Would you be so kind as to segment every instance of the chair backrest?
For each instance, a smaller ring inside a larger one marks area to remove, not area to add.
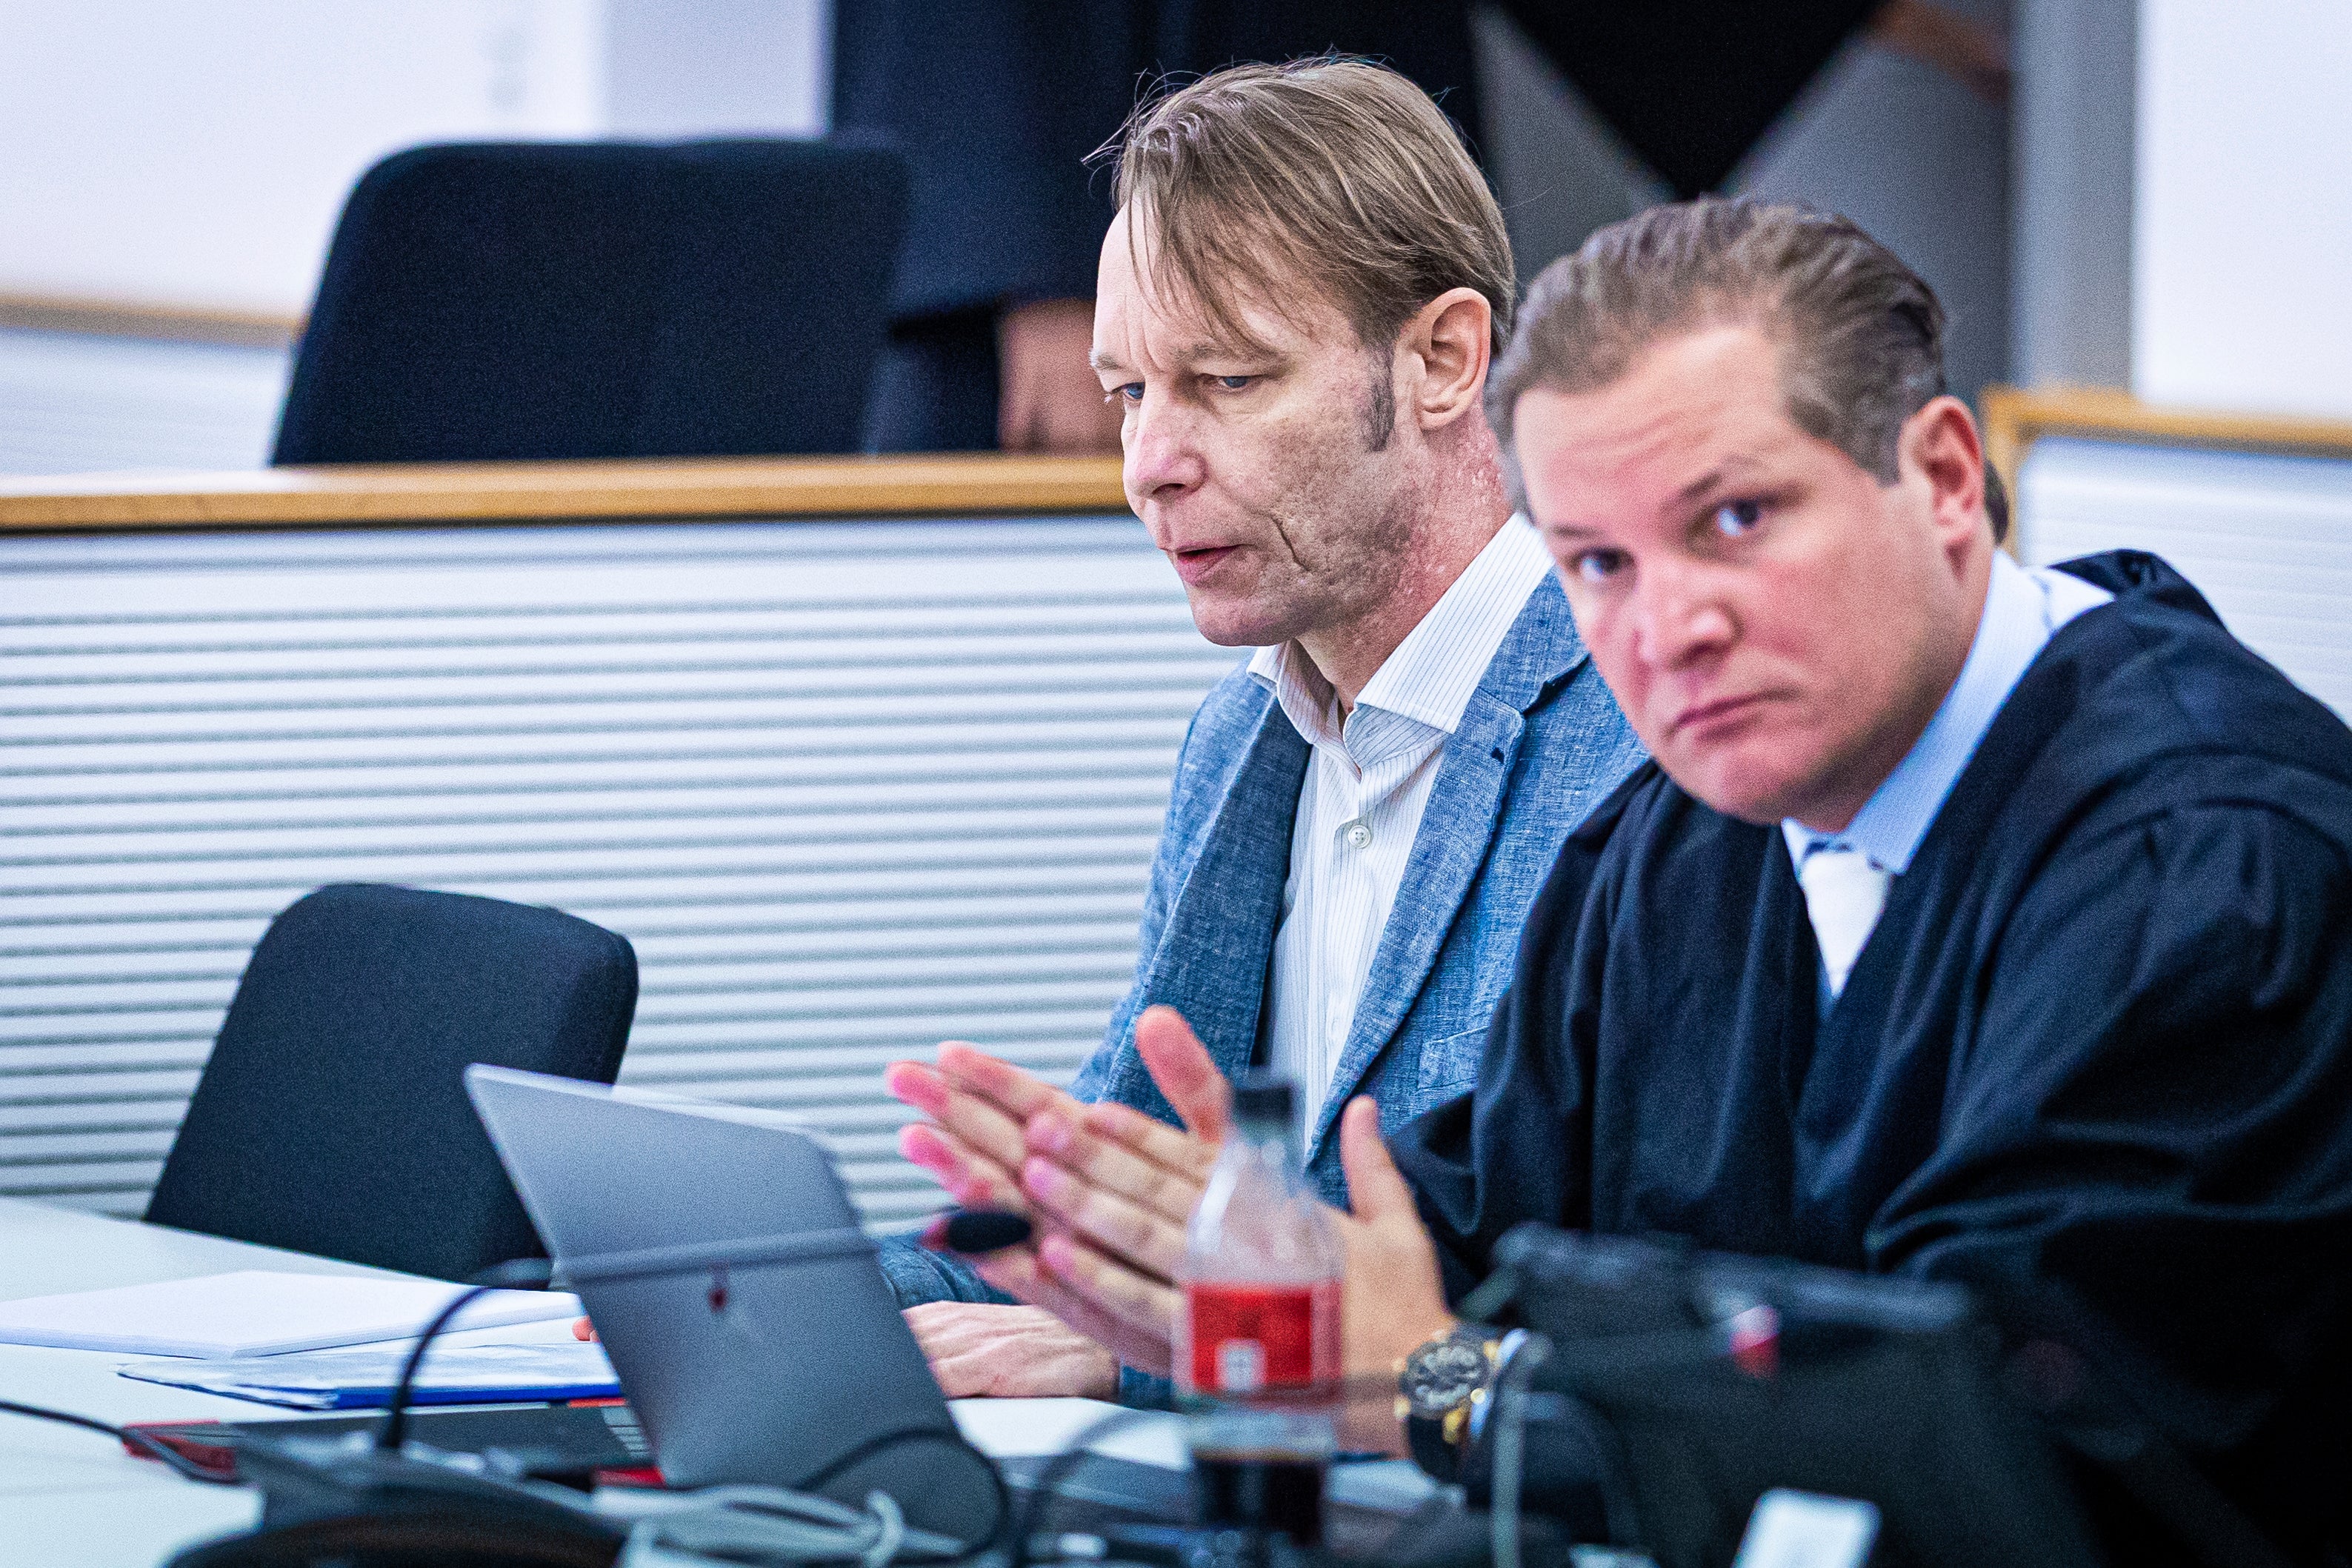
[[[908,202],[904,160],[887,150],[776,139],[656,144],[443,144],[388,156],[362,177],[344,207],[294,365],[272,462],[285,464],[644,457],[855,451],[886,325]]]
[[[296,902],[271,924],[250,959],[145,1214],[155,1223],[457,1281],[508,1258],[542,1255],[537,1236],[470,1106],[461,1077],[477,1061],[610,1083],[617,1072],[635,1005],[636,957],[625,938],[561,912],[460,894],[349,883],[324,888]]]

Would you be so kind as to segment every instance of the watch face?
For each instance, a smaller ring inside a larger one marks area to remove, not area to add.
[[[1475,1340],[1449,1338],[1418,1349],[1408,1361],[1399,1386],[1415,1416],[1437,1418],[1462,1403],[1485,1379],[1489,1363],[1481,1343]]]

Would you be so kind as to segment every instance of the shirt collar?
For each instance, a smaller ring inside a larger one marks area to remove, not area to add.
[[[1458,728],[1469,701],[1528,600],[1553,565],[1538,533],[1516,516],[1502,527],[1374,674],[1360,695],[1354,713],[1373,712],[1409,723],[1359,726],[1351,714],[1349,727],[1391,733],[1418,728],[1451,735]],[[1249,664],[1250,674],[1273,694],[1293,724],[1310,743],[1336,743],[1336,701],[1331,685],[1295,643],[1258,648]]]
[[[1906,871],[1934,821],[2009,695],[2054,632],[2074,617],[2113,598],[2105,590],[2063,572],[2020,567],[2006,552],[1995,550],[1983,612],[1962,671],[1919,738],[1841,834],[1822,834],[1790,819],[1781,824],[1793,862],[1801,866],[1811,849],[1834,842],[1858,849],[1878,868],[1898,875]]]

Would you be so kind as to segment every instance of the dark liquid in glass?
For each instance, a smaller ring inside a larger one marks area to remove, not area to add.
[[[1327,1466],[1325,1460],[1280,1453],[1196,1450],[1192,1456],[1201,1524],[1284,1531],[1299,1546],[1319,1546],[1323,1537],[1323,1490]]]

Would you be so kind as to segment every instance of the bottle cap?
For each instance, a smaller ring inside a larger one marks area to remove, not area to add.
[[[1253,1070],[1244,1074],[1234,1085],[1233,1112],[1238,1119],[1290,1121],[1295,1117],[1296,1093],[1292,1082],[1281,1074],[1265,1070]]]

